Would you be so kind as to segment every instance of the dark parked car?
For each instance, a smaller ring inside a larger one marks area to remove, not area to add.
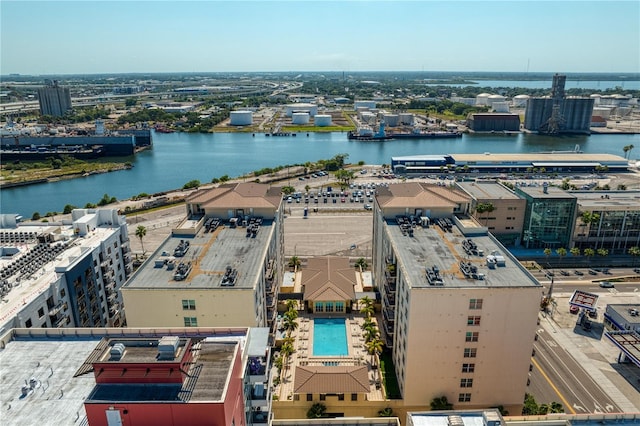
[[[598,272],[592,269],[589,269],[588,272],[590,275],[597,275],[598,273]]]
[[[574,273],[575,275],[582,276],[584,275],[584,273],[578,270],[575,270]]]

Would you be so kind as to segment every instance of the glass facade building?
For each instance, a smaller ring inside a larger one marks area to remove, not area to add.
[[[577,201],[576,197],[557,188],[551,187],[523,187],[516,188],[516,192],[526,200],[526,206],[523,227],[523,243],[528,248],[569,248],[571,243],[577,209]]]

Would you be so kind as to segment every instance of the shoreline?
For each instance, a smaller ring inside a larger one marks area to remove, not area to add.
[[[12,182],[0,183],[0,189],[5,189],[44,183],[48,183],[85,177],[96,174],[108,173],[117,171],[128,170],[134,166],[123,163],[107,169],[99,169],[88,172],[81,173],[83,172],[74,173],[53,175],[45,178],[23,180],[16,182]]]

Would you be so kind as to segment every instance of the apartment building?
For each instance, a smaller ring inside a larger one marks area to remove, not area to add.
[[[280,188],[254,183],[235,183],[197,192],[186,198],[187,217],[142,265],[122,288],[122,295],[126,306],[135,307],[127,312],[127,322],[130,327],[269,327],[273,332],[275,325],[278,285],[281,281],[283,258],[283,210]]]
[[[458,190],[415,183],[404,183],[379,189],[374,206],[373,261],[374,281],[382,296],[382,331],[387,345],[391,348],[400,389],[406,406],[428,406],[432,399],[444,395],[458,408],[466,409],[502,405],[516,413],[521,407],[525,392],[535,333],[542,287],[495,238],[480,227],[474,227],[462,212],[467,210],[471,198]]]
[[[124,324],[122,305],[119,289],[132,272],[129,242],[125,218],[112,209],[78,209],[73,211],[71,220],[58,223],[17,223],[14,215],[2,215],[2,227],[0,231],[0,242],[2,246],[2,257],[0,261],[0,292],[4,302],[0,307],[0,331],[16,327],[33,328],[84,327],[118,327]]]

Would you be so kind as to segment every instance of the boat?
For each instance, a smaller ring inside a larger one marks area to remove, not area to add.
[[[409,133],[391,133],[390,136],[394,138],[401,139],[419,139],[442,138],[455,138],[462,137],[462,133],[457,131],[428,131],[415,129]]]
[[[366,126],[359,127],[356,131],[352,131],[348,132],[347,136],[349,140],[370,141],[379,141],[390,140],[394,138],[385,132],[385,125],[384,121],[381,121],[378,131],[374,133],[373,128]]]
[[[169,128],[164,125],[160,124],[156,124],[154,127],[155,131],[159,133],[172,133],[176,132],[174,130]]]

